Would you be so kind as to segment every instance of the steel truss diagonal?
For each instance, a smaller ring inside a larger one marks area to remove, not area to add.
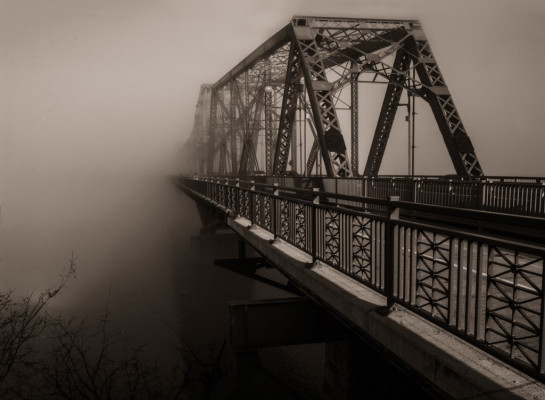
[[[324,165],[328,176],[337,176],[346,177],[352,175],[346,152],[346,147],[333,101],[333,86],[327,79],[324,60],[320,52],[316,38],[310,27],[304,24],[305,20],[298,20],[294,28],[294,43],[297,47],[297,51],[301,57],[301,66],[308,91],[310,103],[315,120],[316,133],[324,160]]]
[[[428,101],[433,111],[457,174],[463,177],[481,177],[483,173],[470,139],[463,125],[447,86],[434,57],[427,39],[419,24],[414,24],[411,41],[414,46],[412,50],[418,58],[418,62],[415,67],[418,74],[423,84],[422,93],[423,98]]]
[[[409,139],[414,136],[414,98],[429,104],[457,175],[464,178],[475,179],[483,177],[483,170],[427,39],[418,21],[314,17],[296,17],[214,84],[201,89],[208,97],[201,95],[197,108],[195,123],[185,154],[191,154],[194,170],[211,175],[326,175],[330,177],[359,176],[360,161],[365,164],[363,176],[378,176],[389,137],[397,132],[394,123],[399,107],[408,107]],[[367,159],[361,160],[363,137],[361,117],[367,115],[358,97],[366,92],[360,87],[367,84],[382,84],[385,88],[381,109],[373,135]],[[413,105],[400,103],[405,93]],[[414,154],[409,156],[410,169],[414,172]]]
[[[292,45],[289,57],[285,84],[284,87],[284,96],[283,100],[274,160],[273,171],[274,175],[282,175],[286,173],[290,147],[292,140],[293,127],[297,105],[298,93],[300,89],[301,74],[300,59],[299,55]]]
[[[389,75],[389,82],[383,102],[381,110],[364,172],[364,176],[376,176],[380,167],[388,139],[390,135],[396,114],[403,91],[410,62],[410,57],[406,52],[398,51],[391,72]]]

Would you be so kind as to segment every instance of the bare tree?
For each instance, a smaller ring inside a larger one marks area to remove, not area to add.
[[[219,348],[210,345],[206,354],[196,351],[180,336],[181,346],[176,348],[179,354],[179,363],[173,366],[168,373],[162,372],[155,361],[143,357],[143,346],[128,348],[128,339],[122,335],[120,330],[112,327],[111,313],[108,305],[102,317],[93,324],[75,319],[66,319],[61,316],[53,317],[47,313],[47,304],[64,289],[69,279],[75,276],[76,259],[72,253],[67,271],[62,273],[58,284],[36,296],[32,294],[16,301],[13,290],[0,295],[0,399],[92,399],[96,400],[117,399],[138,400],[163,399],[167,400],[195,398],[209,399],[218,383],[225,377],[224,362],[226,341]]]
[[[28,383],[28,371],[37,363],[34,354],[33,341],[42,334],[47,325],[48,320],[45,308],[50,301],[64,288],[67,282],[75,273],[75,263],[76,259],[72,253],[67,271],[60,275],[60,282],[55,286],[40,293],[37,297],[32,294],[23,298],[19,301],[14,299],[14,292],[10,291],[0,295],[0,398],[15,397],[21,395],[21,388]]]
[[[112,328],[109,309],[94,327],[88,328],[84,322],[77,324],[74,319],[67,321],[58,317],[52,324],[52,339],[53,343],[50,356],[37,365],[36,374],[41,377],[40,387],[40,396],[44,398],[83,399],[184,399],[184,371],[177,365],[172,368],[170,376],[166,377],[161,374],[155,362],[142,358],[142,346],[128,351],[122,345],[127,342],[118,329]]]
[[[218,392],[221,391],[221,398],[234,398],[234,383],[228,375],[227,359],[225,358],[227,341],[224,339],[218,347],[218,343],[210,343],[205,350],[202,348],[196,349],[192,346],[178,332],[178,335],[181,345],[178,349],[186,365],[185,385],[192,398],[206,400],[217,398]]]

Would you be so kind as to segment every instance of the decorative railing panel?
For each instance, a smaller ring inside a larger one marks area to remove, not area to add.
[[[319,260],[385,295],[389,304],[396,302],[545,382],[544,309],[543,275],[545,254],[544,242],[522,242],[513,237],[461,228],[447,222],[459,216],[460,210],[401,201],[397,197],[385,200],[266,185],[240,185],[211,180],[204,181],[183,179],[180,186],[206,201],[225,207],[227,213],[244,217],[279,238],[307,252],[315,260]],[[495,222],[512,225],[531,224],[533,229],[545,236],[545,219],[467,210],[469,217],[477,224]],[[453,185],[451,191],[460,191],[468,197],[475,192],[475,185]],[[435,221],[415,218],[415,212],[435,216]],[[383,213],[369,212],[373,208],[388,211]],[[513,182],[499,184],[519,185]]]

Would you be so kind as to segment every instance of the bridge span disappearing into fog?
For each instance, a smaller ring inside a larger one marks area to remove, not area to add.
[[[255,263],[251,275],[264,263],[274,266],[289,280],[289,286],[306,297],[350,331],[374,345],[413,374],[438,398],[545,398],[545,297],[543,278],[545,254],[545,178],[488,176],[481,165],[420,22],[413,20],[382,20],[316,17],[295,17],[286,25],[214,84],[201,86],[193,131],[184,149],[185,173],[173,181],[197,203],[206,235],[226,225],[261,256],[240,262]],[[231,308],[231,345],[239,353],[308,331],[302,322],[282,327],[282,317],[256,317],[249,306]],[[416,105],[428,108],[456,173],[447,176],[415,175]],[[361,86],[374,85],[381,87],[380,110],[366,160],[362,156],[360,117],[366,112],[360,105]],[[399,134],[400,125],[407,142],[406,175],[378,175],[390,136]],[[358,398],[349,389],[331,398]],[[295,304],[290,312],[283,302],[281,308],[292,317],[301,309]],[[356,373],[348,371],[345,383],[350,388]]]

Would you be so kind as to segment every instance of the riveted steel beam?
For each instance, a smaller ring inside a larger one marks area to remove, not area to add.
[[[418,58],[415,69],[423,85],[422,96],[430,105],[440,130],[454,167],[458,176],[469,178],[478,178],[484,175],[470,139],[466,131],[447,86],[432,52],[428,41],[419,24],[413,27],[413,37],[409,42],[412,46],[412,51]]]
[[[429,103],[457,174],[469,178],[480,178],[483,173],[472,144],[463,125],[450,93],[418,21],[296,16],[284,27],[221,78],[212,88],[207,134],[204,140],[191,140],[192,146],[206,148],[206,173],[252,174],[264,171],[268,174],[283,175],[290,173],[289,161],[291,156],[292,171],[299,174],[296,163],[300,154],[306,164],[305,175],[324,172],[331,177],[353,176],[359,169],[359,123],[358,83],[363,75],[365,82],[388,84],[363,175],[376,176],[379,170],[402,93],[406,90],[412,96],[421,97]],[[339,115],[349,109],[350,131],[343,135]],[[320,155],[323,161],[320,168],[314,167]],[[311,121],[296,116],[310,115]],[[350,151],[346,148],[349,133]],[[201,157],[194,163],[203,164]],[[370,74],[375,77],[370,80],[365,80]],[[313,136],[306,130],[309,125]]]
[[[329,177],[340,176],[344,177],[352,175],[346,152],[346,147],[335,108],[332,93],[333,86],[328,80],[315,33],[311,28],[308,19],[302,20],[293,20],[293,45],[300,57],[301,69],[304,77],[315,125],[318,142],[321,147],[325,170]]]
[[[384,98],[376,128],[364,171],[364,176],[377,176],[391,131],[406,79],[407,72],[410,65],[410,57],[405,51],[397,51],[391,74],[389,76],[389,83]]]
[[[293,133],[295,117],[297,107],[298,93],[300,91],[301,71],[300,64],[301,60],[299,55],[296,51],[294,46],[292,45],[289,56],[285,82],[284,87],[284,94],[278,132],[273,168],[273,175],[284,175],[287,169],[290,146],[291,146],[291,137]]]

